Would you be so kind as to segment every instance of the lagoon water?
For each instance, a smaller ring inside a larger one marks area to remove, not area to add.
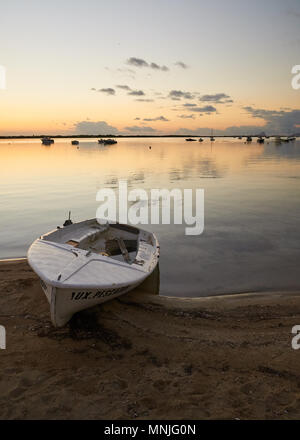
[[[203,188],[205,195],[205,231],[199,236],[185,236],[185,225],[148,225],[144,227],[157,233],[161,247],[160,272],[160,295],[200,296],[253,291],[292,290],[300,288],[300,141],[277,145],[271,140],[264,144],[248,144],[236,139],[218,139],[212,143],[206,138],[203,143],[186,141],[182,138],[134,139],[118,139],[118,144],[111,146],[100,146],[95,139],[80,140],[79,148],[71,145],[70,139],[60,139],[50,146],[44,146],[37,140],[0,141],[0,258],[24,256],[31,242],[37,237],[63,223],[71,209],[73,222],[94,217],[100,202],[96,202],[96,192],[102,188],[118,188],[119,179],[128,180],[128,189],[143,188],[148,192],[153,188]]]

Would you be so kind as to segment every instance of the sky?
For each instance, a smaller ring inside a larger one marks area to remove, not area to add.
[[[123,0],[54,0],[50,1],[16,0],[0,1],[0,66],[5,67],[6,77],[5,89],[0,89],[0,135],[17,134],[204,134],[208,134],[213,127],[215,134],[253,134],[259,131],[286,134],[300,131],[300,91],[292,88],[292,67],[300,64],[300,0],[226,0],[151,0],[131,0],[127,3]]]

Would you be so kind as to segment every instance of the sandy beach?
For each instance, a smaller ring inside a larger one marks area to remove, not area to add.
[[[8,348],[0,351],[0,419],[238,419],[297,419],[300,415],[300,352],[291,348],[291,328],[300,323],[300,295],[296,293],[259,293],[195,299],[166,298],[147,293],[143,288],[113,301],[81,313],[62,329],[53,329],[49,317],[49,307],[36,276],[25,261],[0,262],[0,324],[6,327]]]

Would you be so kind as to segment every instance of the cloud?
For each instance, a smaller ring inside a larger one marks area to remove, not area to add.
[[[157,64],[152,62],[150,65],[151,68],[154,69],[160,69],[160,66]]]
[[[154,100],[152,99],[137,99],[134,101],[141,102],[154,102]]]
[[[156,133],[157,131],[157,130],[151,127],[143,126],[128,126],[123,128],[130,133],[137,134],[147,134]]]
[[[186,103],[182,105],[185,107],[196,107],[197,105],[193,103]]]
[[[292,134],[299,131],[300,121],[300,109],[296,109],[287,111],[283,110],[276,110],[256,109],[250,106],[243,107],[243,109],[254,118],[259,118],[265,120],[265,125],[260,128],[269,133],[276,134]]]
[[[116,85],[116,89],[117,88],[124,90],[130,91],[132,89],[127,85]]]
[[[130,65],[137,67],[149,67],[149,64],[144,60],[140,58],[132,57],[127,60],[127,64]]]
[[[226,93],[219,93],[215,94],[208,94],[204,95],[199,98],[199,101],[204,102],[223,103],[232,103],[233,101],[230,96],[225,94]]]
[[[255,118],[261,118],[266,120],[277,116],[282,116],[287,112],[284,110],[270,110],[260,109],[256,109],[250,106],[246,106],[242,108],[247,111],[246,112],[250,114]]]
[[[99,89],[98,92],[106,93],[108,95],[115,95],[115,90],[112,88],[101,88],[103,89]]]
[[[119,133],[118,129],[108,124],[104,121],[96,121],[98,122],[90,121],[82,121],[75,123],[73,129],[75,129],[75,132],[81,134],[93,134],[97,135],[114,134],[119,134]]]
[[[195,115],[191,114],[192,115],[188,115],[182,114],[183,115],[178,115],[179,118],[188,119],[194,119],[195,117]]]
[[[167,66],[163,65],[161,66],[154,62],[149,63],[143,59],[134,57],[132,57],[127,60],[127,64],[132,66],[142,68],[140,67],[145,67],[150,68],[155,70],[168,71],[169,69]]]
[[[135,96],[143,96],[146,94],[141,90],[133,90],[129,92],[128,91],[128,95]]]
[[[140,120],[141,118],[140,117],[136,117],[135,120]]]
[[[184,62],[180,61],[179,61],[174,64],[184,69],[187,69],[188,67]]]
[[[182,98],[189,99],[193,99],[194,97],[190,92],[186,92],[179,90],[171,90],[169,93],[169,97],[173,100],[180,100]]]
[[[93,91],[96,91],[96,88],[92,88],[89,90]]]
[[[257,135],[263,132],[269,135],[292,135],[300,132],[300,109],[290,110],[291,111],[277,110],[256,109],[250,106],[248,106],[243,109],[255,118],[259,118],[265,121],[265,125],[254,125],[230,126],[223,130],[215,129],[214,132],[215,135]],[[176,134],[187,134],[210,135],[211,131],[211,128],[200,127],[194,130],[186,128],[181,128],[174,133]]]
[[[168,72],[169,68],[166,66],[158,66],[158,69],[163,71],[164,72]],[[157,64],[153,63],[150,64],[151,69],[157,69]]]
[[[200,107],[195,107],[193,106],[188,108],[188,111],[202,113],[212,113],[217,111],[216,108],[210,105],[206,105],[208,106]]]
[[[158,116],[160,117],[152,118],[144,118],[143,121],[151,122],[154,121],[161,121],[168,122],[169,120],[163,116]]]
[[[167,71],[170,69],[167,66],[163,65],[164,66],[160,66],[157,64],[152,62],[150,65],[150,68],[158,70]]]

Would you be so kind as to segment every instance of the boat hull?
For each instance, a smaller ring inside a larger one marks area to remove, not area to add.
[[[59,227],[35,240],[28,250],[28,262],[41,281],[42,288],[50,305],[51,317],[54,326],[59,327],[65,325],[75,313],[115,298],[133,289],[144,281],[154,270],[158,262],[160,250],[157,239],[154,234],[132,226],[117,223],[100,225],[96,219],[90,219],[78,223],[64,224],[64,228]]]
[[[74,314],[80,311],[100,304],[118,297],[128,292],[138,286],[141,282],[129,285],[125,285],[122,287],[100,288],[87,289],[81,288],[58,288],[46,283],[44,280],[40,279],[41,286],[45,294],[50,305],[50,309],[51,321],[55,327],[62,327],[71,319]]]

